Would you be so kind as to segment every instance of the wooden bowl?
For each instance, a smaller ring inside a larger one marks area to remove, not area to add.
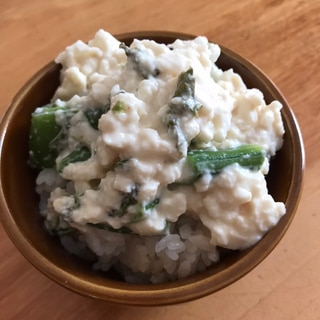
[[[222,53],[217,63],[223,70],[231,68],[241,75],[248,87],[256,87],[263,92],[267,103],[277,99],[283,104],[282,115],[285,128],[284,145],[271,163],[271,168],[267,180],[269,190],[275,200],[285,202],[287,212],[273,229],[265,235],[261,241],[251,248],[241,252],[236,252],[222,257],[221,261],[202,273],[180,280],[167,283],[142,285],[125,283],[112,273],[94,272],[89,265],[75,257],[68,254],[61,246],[58,240],[49,235],[44,229],[42,219],[38,211],[38,198],[35,192],[35,174],[28,166],[28,137],[31,113],[37,107],[48,103],[59,83],[59,66],[52,61],[33,76],[16,95],[2,120],[0,129],[1,137],[1,189],[0,200],[1,212],[0,216],[3,226],[11,240],[30,263],[55,282],[77,293],[111,302],[129,305],[163,305],[179,303],[202,297],[215,292],[234,282],[246,274],[261,262],[273,250],[285,233],[294,217],[301,190],[304,165],[304,154],[303,143],[297,122],[286,100],[273,83],[255,66],[234,52],[222,47]],[[118,35],[116,38],[129,44],[133,38],[146,38],[169,44],[176,39],[192,39],[193,35],[165,32],[139,32]]]

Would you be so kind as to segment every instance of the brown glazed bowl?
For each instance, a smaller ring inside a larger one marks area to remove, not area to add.
[[[266,258],[284,235],[294,217],[301,193],[304,164],[304,153],[303,142],[297,122],[286,100],[273,83],[255,66],[234,52],[222,47],[222,53],[217,64],[223,69],[232,68],[241,75],[248,87],[256,87],[263,92],[267,103],[277,99],[283,104],[282,115],[285,128],[284,144],[271,163],[271,168],[267,180],[269,191],[277,201],[282,201],[286,204],[287,213],[273,229],[264,236],[260,242],[245,251],[232,253],[222,257],[221,261],[202,273],[180,280],[167,283],[142,285],[125,283],[112,273],[101,273],[93,271],[89,265],[75,257],[68,254],[61,246],[59,241],[51,236],[44,230],[41,216],[38,211],[38,198],[35,192],[35,174],[28,166],[28,137],[31,114],[35,108],[48,103],[59,83],[59,66],[51,62],[34,75],[22,88],[14,98],[2,120],[0,129],[1,137],[1,164],[0,216],[3,226],[11,240],[26,259],[45,275],[57,283],[77,293],[115,303],[145,306],[174,304],[188,301],[214,293],[241,278]],[[193,35],[177,33],[151,31],[122,34],[115,37],[129,44],[133,38],[146,38],[169,44],[176,39],[192,39]]]

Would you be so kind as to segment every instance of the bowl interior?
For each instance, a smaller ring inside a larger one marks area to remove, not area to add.
[[[304,154],[301,136],[294,116],[286,101],[278,90],[262,72],[241,57],[224,47],[217,64],[224,70],[232,68],[241,75],[248,87],[255,87],[263,91],[267,103],[276,99],[283,103],[282,115],[286,131],[283,147],[273,160],[267,180],[269,191],[276,200],[285,202],[288,212],[273,229],[255,246],[245,251],[225,255],[221,261],[203,273],[181,280],[159,285],[135,285],[125,283],[113,273],[102,274],[91,270],[91,266],[68,254],[60,245],[58,240],[48,235],[43,227],[42,220],[38,212],[38,198],[35,192],[35,173],[28,166],[28,138],[31,112],[37,107],[48,103],[59,83],[59,66],[52,62],[39,71],[20,91],[14,99],[1,124],[1,220],[10,238],[21,252],[35,267],[60,284],[78,293],[103,299],[114,302],[136,305],[157,305],[177,303],[197,298],[219,290],[246,274],[267,256],[281,239],[293,218],[300,193],[304,160]],[[118,39],[129,44],[133,38],[151,38],[159,42],[172,43],[176,38],[185,39],[193,38],[193,36],[178,33],[141,32],[139,33],[118,35]]]

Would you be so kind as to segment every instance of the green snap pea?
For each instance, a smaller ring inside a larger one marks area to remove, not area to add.
[[[51,168],[55,166],[55,161],[62,146],[61,142],[65,137],[65,128],[69,118],[73,115],[75,111],[65,107],[60,107],[50,104],[37,109],[32,113],[31,120],[31,125],[29,135],[29,162],[32,167],[38,169]]]
[[[265,153],[261,146],[253,145],[243,145],[236,148],[230,149],[213,151],[211,150],[196,150],[188,151],[187,156],[187,165],[191,172],[191,175],[186,178],[182,178],[178,183],[183,184],[188,184],[192,183],[206,173],[214,174],[218,174],[226,167],[236,163],[245,168],[252,170],[259,170],[261,167],[265,159]]]

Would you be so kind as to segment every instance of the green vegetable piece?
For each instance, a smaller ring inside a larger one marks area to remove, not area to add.
[[[134,185],[130,193],[124,193],[122,198],[121,201],[120,207],[118,209],[114,209],[109,212],[109,215],[113,217],[121,217],[127,213],[127,210],[129,206],[137,204],[137,199],[136,199],[138,192],[138,185]]]
[[[193,69],[189,68],[188,70],[180,74],[178,79],[177,86],[175,93],[169,104],[170,112],[173,114],[181,115],[186,112],[191,112],[195,115],[197,115],[198,111],[202,105],[196,101],[195,96],[195,79],[193,75]]]
[[[98,130],[99,119],[101,118],[101,117],[105,112],[106,111],[101,108],[89,108],[84,111],[84,114],[86,118],[93,129]]]
[[[119,100],[118,100],[112,108],[112,112],[117,113],[121,113],[125,112],[126,108],[125,103],[123,101]]]
[[[133,64],[134,69],[145,79],[147,79],[152,76],[153,77],[157,77],[160,73],[159,69],[155,66],[154,59],[154,57],[147,53],[139,49],[133,49],[127,46],[123,43],[121,43],[119,47],[124,50],[128,58],[128,61]]]
[[[30,166],[37,169],[50,168],[54,167],[56,158],[58,155],[60,146],[59,145],[65,134],[64,129],[64,125],[67,121],[67,119],[75,112],[65,107],[58,107],[52,104],[50,104],[41,108],[37,108],[32,114],[31,121],[31,126],[29,136],[29,162]],[[57,118],[61,119],[58,124]]]
[[[62,172],[65,167],[71,163],[82,162],[88,160],[91,156],[91,151],[88,147],[84,146],[80,146],[77,148],[68,155],[61,160],[57,165],[57,168],[58,172]]]
[[[182,130],[180,125],[180,121],[179,117],[176,116],[169,112],[165,115],[164,119],[163,119],[167,126],[169,134],[176,139],[176,147],[179,153],[180,158],[184,156],[187,152],[188,146],[188,142]]]
[[[181,128],[180,123],[180,118],[187,113],[191,113],[196,116],[201,106],[195,99],[195,79],[193,75],[193,69],[191,68],[186,71],[181,73],[178,78],[177,85],[173,98],[170,101],[168,105],[169,108],[167,113],[164,115],[163,120],[164,124],[166,124],[169,133],[176,141],[176,147],[179,153],[180,158],[186,155],[188,147],[188,142]]]
[[[98,223],[94,224],[92,223],[88,223],[88,225],[89,225],[96,228],[108,231],[114,232],[127,234],[131,234],[133,233],[129,228],[124,226],[117,229],[116,229],[105,223]]]
[[[254,145],[242,145],[242,146],[232,149],[214,151],[210,150],[195,150],[187,152],[187,163],[192,172],[192,176],[177,182],[184,184],[189,184],[194,182],[204,174],[208,173],[213,174],[217,174],[223,170],[227,166],[237,163],[241,166],[253,170],[259,170],[261,167],[265,159],[265,152],[260,146]]]
[[[130,227],[125,226],[119,227],[121,228],[116,229],[105,223],[98,223],[94,224],[92,223],[88,223],[89,226],[103,230],[119,233],[126,234],[130,234],[135,235],[136,233],[130,229]],[[167,220],[164,229],[158,233],[149,236],[155,236],[166,235],[170,233],[170,230],[173,224],[168,221]]]
[[[153,210],[158,204],[159,204],[160,200],[159,198],[155,198],[154,200],[150,202],[146,205],[145,204],[145,209],[144,207],[145,211]]]
[[[100,119],[102,115],[109,111],[110,107],[110,99],[108,99],[107,104],[102,107],[92,107],[86,108],[85,112],[84,110],[84,115],[88,121],[92,128],[93,128],[96,130],[98,130],[99,119]]]
[[[149,211],[153,210],[158,204],[159,204],[160,200],[159,198],[155,198],[154,200],[150,202],[145,205],[141,204],[139,204],[137,211],[137,212],[133,217],[131,221],[133,223],[138,222],[147,218]]]
[[[59,215],[55,215],[50,218],[52,219],[47,219],[44,221],[44,225],[48,232],[53,235],[61,236],[74,233],[77,232],[76,229],[72,228],[65,220],[65,217]]]

